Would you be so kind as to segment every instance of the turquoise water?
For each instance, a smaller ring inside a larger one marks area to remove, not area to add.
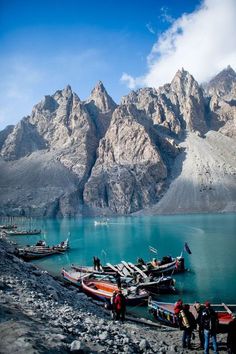
[[[33,262],[55,275],[59,275],[61,267],[69,267],[71,263],[78,264],[92,265],[92,256],[98,256],[102,262],[118,263],[122,260],[136,261],[137,256],[147,260],[154,256],[148,250],[149,244],[158,250],[157,258],[166,255],[178,256],[183,250],[184,243],[187,242],[192,252],[191,256],[184,252],[186,266],[190,271],[175,276],[178,295],[162,295],[159,300],[166,301],[172,301],[181,296],[185,302],[202,301],[208,300],[215,303],[236,303],[236,214],[220,214],[214,215],[200,214],[195,215],[160,216],[150,217],[124,217],[110,218],[107,225],[95,226],[92,218],[55,220],[50,219],[33,221],[33,228],[40,228],[44,231],[42,236],[16,236],[10,238],[23,245],[33,244],[39,239],[44,238],[49,245],[58,243],[67,238],[70,232],[69,240],[71,248],[67,254],[54,256]]]

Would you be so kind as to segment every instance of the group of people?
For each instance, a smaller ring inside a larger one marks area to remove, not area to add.
[[[179,322],[180,329],[183,330],[182,342],[183,348],[191,349],[191,340],[194,336],[193,330],[198,328],[198,332],[200,344],[200,348],[204,350],[204,354],[208,354],[209,352],[210,341],[212,341],[213,350],[215,354],[218,354],[217,337],[216,338],[218,327],[218,317],[216,313],[207,300],[203,306],[197,301],[194,306],[197,313],[196,319],[190,310],[190,306],[188,304],[184,304],[180,298],[175,305],[174,311],[178,318]],[[227,346],[229,354],[236,354],[236,345],[235,341],[236,335],[236,320],[235,317],[231,323],[230,322],[227,342]]]

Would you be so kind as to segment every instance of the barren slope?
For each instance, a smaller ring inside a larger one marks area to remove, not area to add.
[[[206,212],[225,212],[236,211],[236,141],[217,132],[209,131],[205,138],[201,138],[191,132],[182,145],[186,149],[177,159],[173,171],[173,180],[167,192],[159,203],[152,208],[146,210],[146,213],[161,213]]]

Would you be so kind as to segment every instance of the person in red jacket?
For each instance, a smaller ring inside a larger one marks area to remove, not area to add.
[[[121,290],[120,289],[115,297],[114,301],[114,305],[116,316],[116,320],[122,319],[120,320],[123,321],[125,320],[126,305],[126,301],[124,295],[123,295]]]

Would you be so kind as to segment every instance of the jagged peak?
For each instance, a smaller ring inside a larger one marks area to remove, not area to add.
[[[101,93],[107,95],[108,95],[108,94],[104,86],[103,82],[99,80],[95,86],[92,90],[91,92],[91,96],[95,94]]]
[[[230,65],[229,65],[221,71],[215,76],[207,83],[206,82],[205,88],[206,92],[211,95],[211,94],[216,93],[221,96],[230,93],[232,89],[236,82],[236,73]]]
[[[222,70],[215,76],[211,79],[209,83],[213,81],[219,80],[232,79],[236,79],[236,73],[230,65],[227,66],[227,67]]]
[[[88,103],[93,101],[96,106],[102,111],[113,110],[116,108],[116,104],[113,100],[109,95],[106,90],[102,82],[103,81],[98,81],[98,82],[93,89],[89,98],[87,101]]]
[[[71,87],[68,83],[62,91],[67,92],[72,92],[72,91]]]
[[[188,80],[195,81],[194,77],[186,70],[182,67],[182,69],[179,69],[176,73],[172,81],[173,82],[177,80],[186,81],[190,81]]]

